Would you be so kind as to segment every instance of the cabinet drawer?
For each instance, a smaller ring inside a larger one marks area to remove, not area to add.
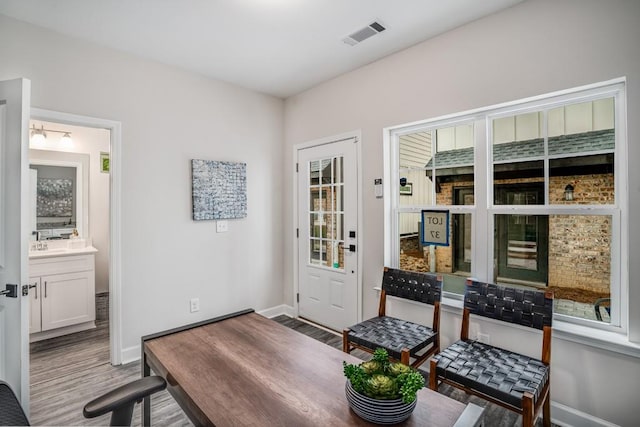
[[[29,260],[29,276],[41,276],[46,275],[94,270],[94,254],[89,255],[66,256]]]

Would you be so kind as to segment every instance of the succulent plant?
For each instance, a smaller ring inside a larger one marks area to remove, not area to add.
[[[406,403],[411,403],[416,399],[418,390],[424,387],[425,383],[424,377],[415,369],[401,363],[390,363],[388,354],[386,350],[379,348],[374,352],[373,359],[356,365],[343,362],[344,373],[354,390],[359,393],[375,399],[396,399],[401,398]]]
[[[389,373],[393,375],[395,377],[399,376],[401,374],[408,373],[412,371],[412,368],[404,364],[400,363],[393,363],[389,365],[388,369]]]
[[[394,399],[398,397],[398,387],[395,379],[389,376],[381,374],[375,374],[366,380],[364,385],[365,393],[371,397],[379,399]]]
[[[375,373],[384,371],[384,369],[383,365],[379,362],[374,360],[370,360],[370,361],[363,362],[360,366],[365,373],[369,375],[375,374]]]

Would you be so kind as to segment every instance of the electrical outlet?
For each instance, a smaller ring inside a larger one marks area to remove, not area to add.
[[[200,305],[199,298],[192,298],[190,301],[190,311],[191,313],[196,312],[200,310]]]
[[[490,335],[487,333],[482,333],[478,332],[477,337],[477,341],[478,341],[485,344],[490,344]]]
[[[228,221],[224,220],[219,220],[217,221],[216,222],[216,231],[219,233],[228,231]]]

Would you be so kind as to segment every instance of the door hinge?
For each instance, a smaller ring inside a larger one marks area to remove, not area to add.
[[[296,163],[296,173],[299,172],[299,163]]]
[[[296,299],[297,301],[295,302],[299,303],[300,299],[299,294],[298,292],[296,295]]]
[[[297,228],[296,231],[296,237],[299,238],[299,228]]]

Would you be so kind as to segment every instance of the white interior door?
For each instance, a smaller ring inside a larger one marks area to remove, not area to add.
[[[358,232],[357,145],[356,137],[298,150],[298,306],[299,316],[338,331],[357,323],[358,303],[358,271],[357,240]]]
[[[27,270],[29,217],[21,214],[28,210],[28,190],[29,184],[28,161],[28,126],[30,111],[30,81],[23,79],[0,81],[0,253],[0,290],[4,290],[7,283],[19,285],[16,298],[0,296],[0,378],[9,383],[20,400],[27,415],[29,402],[29,355],[28,350],[29,298],[22,296],[21,290],[22,284],[28,283]]]

